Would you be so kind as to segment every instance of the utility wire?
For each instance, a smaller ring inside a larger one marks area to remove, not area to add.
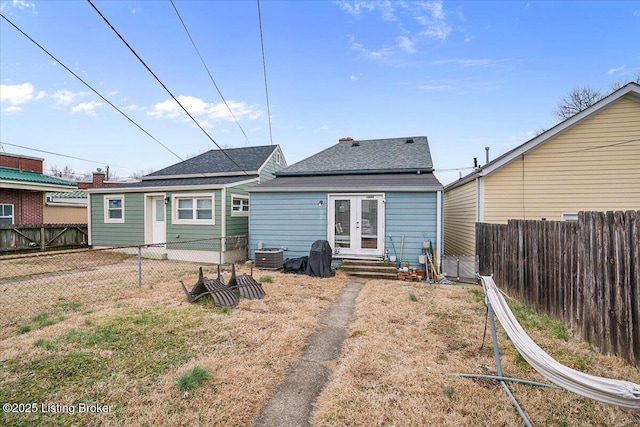
[[[246,175],[249,175],[235,160],[231,158],[229,154],[212,138],[200,124],[179,101],[167,87],[136,52],[131,46],[93,3],[91,0],[86,0],[112,30],[129,49],[134,55],[173,99],[182,109],[188,116],[202,131],[215,146],[219,148],[222,153]]]
[[[203,65],[205,68],[210,79],[229,112],[238,126],[245,138],[246,143],[250,145],[249,139],[247,135],[237,119],[234,114],[221,92],[204,60],[199,51],[189,31],[176,6],[175,5],[173,0],[170,0],[173,7],[182,25]]]
[[[68,155],[58,153],[39,149],[37,149],[26,146],[15,144],[8,143],[6,142],[0,141],[0,145],[3,146],[5,145],[43,153],[51,155],[63,157],[71,159],[83,161],[91,163],[103,165],[105,163],[96,161]],[[124,166],[112,165],[112,166],[120,168],[136,171],[140,170]]]
[[[59,60],[46,49],[27,34],[1,13],[0,16],[4,19],[23,35],[43,51],[66,70],[112,107],[138,128],[168,151],[179,159],[184,160],[178,155],[164,144],[157,139],[111,102],[96,90],[84,80]]]
[[[265,54],[264,45],[262,24],[260,4],[260,0],[257,0],[257,4],[259,23],[260,37],[262,56],[263,70],[265,90],[267,108],[268,124],[269,128],[270,144],[273,145],[273,140],[271,119],[270,108],[269,95],[267,81]]]

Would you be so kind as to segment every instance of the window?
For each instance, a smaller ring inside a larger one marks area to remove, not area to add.
[[[232,216],[248,216],[249,212],[249,198],[245,196],[241,196],[233,195],[232,198]]]
[[[104,196],[104,204],[105,208],[104,221],[106,223],[124,223],[124,196],[120,195],[114,196],[115,195]]]
[[[0,225],[10,225],[14,224],[14,204],[0,204]]]
[[[578,214],[576,213],[562,213],[561,216],[561,220],[564,221],[578,221]]]
[[[214,224],[214,196],[210,194],[204,195],[173,195],[173,202],[174,209],[173,214],[173,224]]]

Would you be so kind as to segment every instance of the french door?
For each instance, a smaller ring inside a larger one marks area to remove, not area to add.
[[[339,255],[348,256],[382,256],[384,249],[384,194],[346,194],[344,195],[329,195],[328,230],[328,239],[332,247],[337,250]]]

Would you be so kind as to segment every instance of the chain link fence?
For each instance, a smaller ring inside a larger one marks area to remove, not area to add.
[[[198,273],[198,268],[204,264],[218,264],[222,262],[241,262],[247,260],[247,236],[232,236],[223,238],[206,239],[162,244],[119,247],[0,257],[0,338],[27,331],[31,328],[56,323],[71,312],[85,312],[133,296],[143,289],[148,289],[162,283],[179,283],[180,278]]]
[[[442,269],[448,279],[468,283],[477,283],[477,278],[476,274],[479,270],[479,260],[478,256],[450,255],[442,255]]]

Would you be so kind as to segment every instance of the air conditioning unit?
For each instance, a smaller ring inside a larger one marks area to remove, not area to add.
[[[254,260],[255,267],[259,269],[272,270],[278,270],[283,268],[283,249],[263,249],[255,251]]]

